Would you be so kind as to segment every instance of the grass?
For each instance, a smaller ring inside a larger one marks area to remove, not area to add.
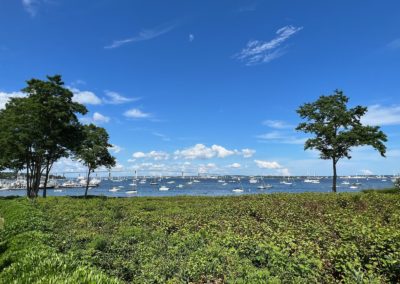
[[[87,199],[67,197],[51,197],[33,202],[23,198],[0,199],[0,217],[5,220],[0,233],[0,283],[339,283],[398,283],[400,279],[400,194],[361,193],[323,194],[312,193],[259,195],[234,197],[110,198],[100,197]]]

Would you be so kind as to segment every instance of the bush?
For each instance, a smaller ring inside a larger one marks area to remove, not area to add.
[[[320,194],[284,194],[232,197],[121,198],[96,198],[86,199],[59,197],[40,199],[33,205],[24,199],[0,200],[0,216],[5,220],[4,229],[0,231],[0,283],[32,283],[56,283],[60,282],[79,283],[113,283],[119,281],[129,283],[360,283],[400,283],[400,194],[379,194],[372,192],[368,193]]]

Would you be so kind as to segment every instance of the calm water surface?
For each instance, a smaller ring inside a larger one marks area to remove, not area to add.
[[[133,190],[133,186],[129,186],[133,183],[133,178],[117,181],[103,180],[99,187],[89,189],[89,195],[120,197],[151,196],[180,196],[184,195],[197,196],[217,196],[238,195],[259,194],[280,193],[323,192],[330,192],[332,182],[331,178],[322,178],[319,184],[305,183],[303,178],[295,178],[291,180],[292,185],[286,185],[281,183],[282,179],[274,178],[264,179],[265,184],[271,184],[273,187],[269,189],[258,189],[257,186],[261,185],[261,182],[254,184],[249,183],[249,178],[241,179],[240,184],[236,179],[233,183],[231,179],[225,179],[226,185],[215,179],[199,179],[199,183],[188,184],[190,178],[183,178],[180,177],[164,179],[157,185],[150,185],[151,178],[144,184],[137,183],[136,189],[138,193],[126,193]],[[356,189],[351,189],[349,185],[340,184],[346,179],[338,179],[338,192],[356,192],[365,189],[378,189],[389,188],[394,185],[389,177],[385,182],[382,179],[371,178],[367,179],[362,179],[358,180],[362,184]],[[48,189],[47,191],[49,196],[78,196],[84,194],[84,188],[60,188],[58,189]],[[0,196],[20,195],[22,196],[26,195],[26,190],[0,190]],[[159,191],[160,186],[165,186],[169,188],[167,191]],[[232,192],[236,188],[242,188],[244,192]],[[118,191],[114,192],[108,191],[113,188],[118,188]],[[350,183],[356,182],[357,180],[351,179]],[[179,183],[184,187],[178,188]]]

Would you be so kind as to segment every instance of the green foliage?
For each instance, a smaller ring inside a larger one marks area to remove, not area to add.
[[[82,105],[72,101],[73,93],[65,87],[59,75],[48,76],[46,81],[35,79],[27,80],[27,85],[22,91],[28,96],[24,97],[13,98],[6,104],[6,108],[0,111],[0,149],[0,168],[6,168],[16,170],[26,169],[28,185],[28,195],[35,197],[38,193],[40,181],[43,173],[47,177],[53,163],[61,157],[67,157],[71,151],[77,148],[82,138],[81,125],[76,115],[86,113],[87,109]]]
[[[285,194],[233,197],[218,197],[130,198],[93,198],[89,199],[52,197],[32,203],[22,199],[0,199],[0,215],[5,221],[5,228],[0,234],[5,243],[0,244],[0,278],[21,275],[22,283],[31,276],[35,282],[44,277],[44,283],[53,277],[61,282],[77,283],[76,274],[92,271],[91,277],[100,277],[95,283],[112,281],[111,277],[117,277],[121,282],[132,283],[399,283],[400,276],[400,195],[371,193],[352,194]],[[43,217],[43,212],[53,217],[49,220]]]
[[[40,207],[36,204],[23,199],[5,199],[0,201],[0,215],[4,217],[5,223],[4,229],[0,231],[0,283],[8,284],[11,283],[89,283],[121,283],[116,279],[108,276],[99,270],[80,260],[72,254],[62,254],[58,253],[56,248],[49,245],[52,241],[51,234],[51,223],[47,221]]]
[[[92,124],[83,126],[83,140],[77,149],[76,154],[76,158],[80,159],[88,168],[87,184],[86,185],[85,196],[87,196],[89,181],[90,173],[99,167],[104,166],[107,168],[110,168],[115,165],[115,158],[109,153],[109,149],[112,145],[108,142],[109,138],[107,131],[103,127],[98,127]]]
[[[397,178],[394,183],[395,188],[399,190],[400,190],[400,178]]]
[[[382,132],[378,126],[364,126],[360,121],[367,111],[367,107],[358,106],[348,109],[347,104],[349,99],[344,95],[342,91],[335,90],[334,94],[327,96],[322,96],[313,103],[307,103],[299,107],[297,111],[301,118],[307,120],[307,122],[303,122],[298,125],[296,130],[316,135],[315,137],[308,139],[305,143],[304,149],[315,149],[319,151],[321,159],[328,159],[332,160],[333,166],[333,191],[336,191],[336,166],[338,161],[343,158],[351,159],[351,148],[353,147],[369,145],[378,151],[382,156],[385,156],[386,148],[384,144],[387,140],[387,136]]]

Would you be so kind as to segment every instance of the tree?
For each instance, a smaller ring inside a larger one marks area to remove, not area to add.
[[[43,195],[46,196],[46,189],[49,173],[54,162],[63,157],[68,157],[72,151],[76,150],[83,138],[81,126],[76,114],[86,114],[87,110],[83,105],[72,101],[73,93],[62,85],[64,85],[59,75],[47,77],[47,81],[32,79],[27,82],[27,86],[22,91],[28,95],[22,98],[13,98],[6,104],[6,108],[0,111],[0,146],[2,150],[0,154],[0,167],[18,170],[26,170],[27,195],[32,198],[38,195],[41,179],[44,173],[45,178]]]
[[[84,165],[88,167],[85,192],[85,197],[87,197],[90,175],[93,171],[99,167],[103,166],[109,168],[115,166],[115,158],[110,154],[108,149],[112,146],[108,141],[109,137],[108,134],[104,128],[91,124],[83,126],[84,139],[76,153],[76,157],[83,162]]]
[[[363,126],[360,120],[367,112],[367,107],[358,106],[348,109],[347,104],[349,99],[344,95],[342,91],[335,90],[333,95],[327,96],[322,96],[316,101],[312,103],[307,103],[299,107],[297,111],[301,118],[308,121],[301,123],[297,126],[296,130],[314,134],[316,137],[308,139],[305,143],[304,149],[315,149],[319,151],[321,159],[332,160],[333,176],[332,191],[336,193],[337,173],[336,167],[339,160],[343,158],[351,159],[351,148],[359,146],[369,145],[379,152],[381,156],[385,157],[386,147],[383,143],[387,141],[387,136],[382,132],[378,126]]]

